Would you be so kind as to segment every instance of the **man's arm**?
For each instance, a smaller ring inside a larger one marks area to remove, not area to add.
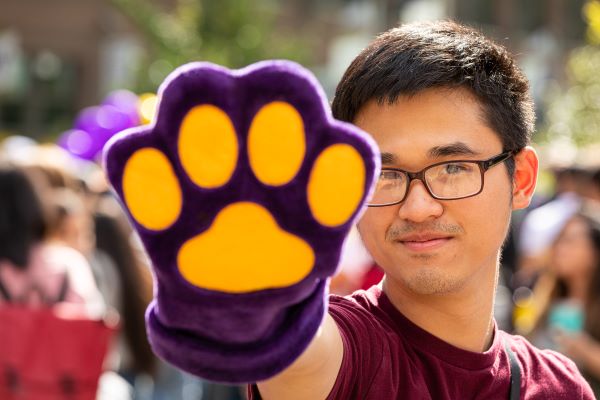
[[[263,400],[286,398],[290,400],[301,399],[326,399],[334,385],[339,372],[343,357],[343,345],[341,335],[335,322],[330,315],[326,314],[323,322],[309,346],[299,358],[285,370],[271,379],[257,383]]]

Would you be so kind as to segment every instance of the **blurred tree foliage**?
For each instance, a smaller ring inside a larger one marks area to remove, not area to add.
[[[274,0],[171,0],[172,6],[165,10],[164,3],[153,0],[111,0],[112,4],[130,18],[147,40],[151,53],[140,71],[136,91],[155,91],[160,82],[176,67],[191,61],[210,61],[232,68],[238,68],[259,60],[275,58],[292,60],[305,64],[311,62],[308,45],[300,35],[285,32],[285,26],[277,26],[280,3]]]
[[[578,147],[600,142],[600,0],[588,0],[584,6],[583,14],[588,26],[586,35],[588,44],[574,50],[570,55],[567,61],[567,88],[556,89],[550,100],[545,127],[537,138],[538,141],[547,142],[562,139],[569,139]]]

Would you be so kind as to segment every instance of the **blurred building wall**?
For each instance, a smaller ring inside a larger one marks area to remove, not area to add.
[[[21,84],[0,84],[0,136],[3,131],[42,137],[66,128],[77,111],[86,106],[97,104],[108,91],[129,84],[135,73],[136,61],[147,54],[146,40],[130,21],[114,8],[109,0],[0,0],[0,81],[3,75],[2,34],[11,36],[5,42],[18,41],[23,56]],[[314,65],[309,65],[317,75],[331,97],[338,80],[350,61],[377,33],[409,20],[451,18],[477,26],[513,50],[520,58],[520,62],[533,84],[534,94],[538,99],[543,96],[545,83],[563,75],[565,54],[583,41],[584,24],[581,18],[581,8],[584,0],[420,0],[290,0],[278,4],[278,23],[275,30],[297,32],[308,39]],[[168,10],[173,9],[178,0],[146,0]],[[276,0],[257,0],[271,3]]]
[[[108,0],[0,0],[0,33],[16,38],[23,59],[20,65],[23,83],[7,93],[0,92],[0,131],[17,132],[35,137],[45,136],[58,125],[66,125],[64,119],[72,117],[77,110],[98,103],[111,85],[111,79],[117,79],[124,74],[115,69],[123,63],[123,55],[127,60],[127,53],[139,53],[137,48],[143,46],[143,39],[131,24],[111,6]]]

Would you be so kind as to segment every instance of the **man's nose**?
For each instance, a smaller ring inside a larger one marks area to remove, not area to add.
[[[412,180],[405,199],[401,204],[398,212],[400,218],[414,222],[424,222],[431,219],[434,219],[442,215],[443,211],[443,207],[440,201],[433,198],[425,186],[424,182],[417,180]]]

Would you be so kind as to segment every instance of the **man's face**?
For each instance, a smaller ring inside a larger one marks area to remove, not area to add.
[[[375,260],[386,271],[386,280],[417,294],[440,294],[456,292],[470,283],[477,285],[483,276],[494,276],[499,250],[507,232],[510,217],[512,184],[504,163],[490,168],[485,174],[483,191],[476,196],[457,200],[437,200],[431,197],[421,181],[412,181],[406,199],[400,204],[384,207],[368,208],[357,226],[365,245]],[[503,152],[502,145],[496,133],[485,123],[478,102],[466,89],[429,89],[411,97],[402,97],[392,105],[381,105],[372,100],[362,108],[354,123],[373,136],[380,148],[382,155],[382,167],[396,168],[414,172],[438,162],[456,160],[484,160]]]

